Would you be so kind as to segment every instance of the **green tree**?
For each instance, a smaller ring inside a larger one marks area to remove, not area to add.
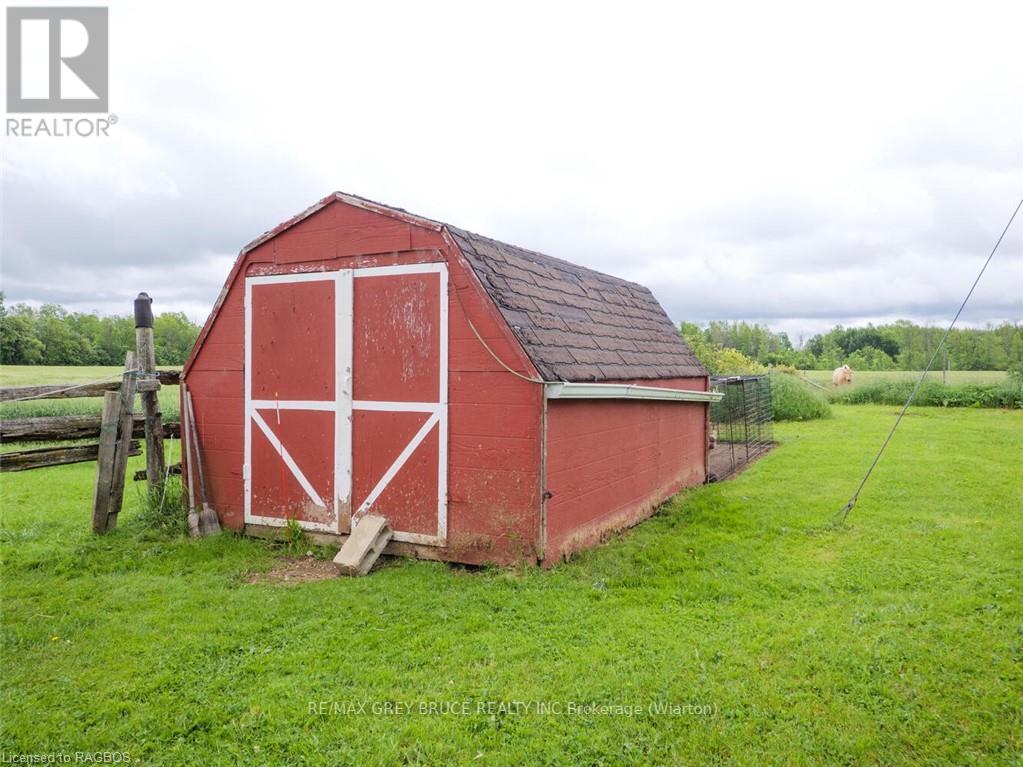
[[[854,369],[876,371],[891,370],[895,369],[895,361],[884,350],[871,346],[864,346],[857,349],[851,354],[847,356],[845,364],[849,365]]]
[[[762,363],[774,365],[790,365],[803,369],[831,369],[847,363],[858,369],[884,370],[888,369],[921,370],[939,347],[944,331],[941,327],[921,326],[906,320],[900,320],[885,325],[845,328],[839,324],[827,332],[811,337],[802,349],[792,349],[787,338],[759,326],[733,322],[711,322],[702,333],[705,340],[726,347],[737,348]],[[948,338],[947,350],[950,367],[960,370],[1004,370],[1023,358],[1023,325],[1004,323],[996,327],[954,329]]]
[[[706,332],[694,323],[685,322],[680,325],[680,333],[702,364],[707,368],[710,373],[718,375],[738,375],[762,373],[766,371],[765,367],[736,349],[722,346],[707,339]]]
[[[38,364],[42,361],[43,346],[41,341],[35,336],[33,310],[25,305],[17,305],[9,310],[5,306],[3,293],[0,291],[0,363],[11,365],[27,365]]]
[[[200,330],[199,326],[191,322],[183,312],[161,314],[154,319],[154,336],[157,365],[180,365],[184,363],[196,341]]]
[[[734,349],[755,360],[763,362],[768,355],[783,353],[793,348],[787,334],[773,332],[767,326],[741,321],[711,321],[703,334],[706,340],[721,347]]]
[[[102,316],[92,313],[70,313],[58,305],[47,304],[37,310],[22,304],[7,308],[0,292],[0,359],[4,364],[81,365],[122,365],[127,351],[135,348],[135,334],[133,318],[129,316]],[[155,318],[154,329],[157,363],[163,365],[183,365],[201,329],[182,313],[164,313]]]

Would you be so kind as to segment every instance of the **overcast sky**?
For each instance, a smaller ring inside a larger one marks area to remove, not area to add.
[[[798,339],[836,324],[904,318],[941,324],[950,318],[1023,192],[1023,7],[1018,3],[768,3],[616,4],[492,3],[145,3],[111,2],[111,110],[119,119],[108,138],[4,139],[2,283],[8,302],[58,302],[72,309],[127,313],[139,289],[154,294],[156,311],[179,310],[204,321],[240,246],[333,190],[351,192],[649,285],[674,320],[744,319],[766,322]],[[973,323],[1023,320],[1023,220],[1017,221],[972,301],[966,318]]]

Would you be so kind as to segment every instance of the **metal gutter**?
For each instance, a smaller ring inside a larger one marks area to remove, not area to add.
[[[708,403],[721,400],[725,394],[719,392],[677,389],[625,384],[573,383],[545,383],[545,399],[630,399],[698,402]]]

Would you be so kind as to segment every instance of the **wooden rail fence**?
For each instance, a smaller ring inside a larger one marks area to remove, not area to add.
[[[161,387],[180,384],[180,370],[156,371],[153,332],[152,298],[141,292],[134,304],[136,331],[136,350],[127,352],[124,370],[119,380],[103,381],[80,384],[56,384],[0,388],[0,403],[8,402],[86,397],[103,397],[102,413],[95,415],[48,416],[0,420],[0,443],[53,442],[96,438],[96,443],[33,448],[0,454],[0,471],[19,471],[87,461],[97,461],[97,477],[94,495],[92,527],[95,532],[102,533],[114,528],[122,504],[128,457],[142,454],[140,438],[146,439],[147,470],[134,473],[134,479],[147,481],[150,491],[161,491],[167,473],[180,473],[180,465],[166,469],[163,439],[181,437],[180,423],[163,423],[157,395]],[[140,395],[142,413],[135,413],[136,394]]]
[[[43,442],[59,442],[100,439],[102,415],[62,415],[4,419],[0,419],[0,444],[17,444]],[[19,471],[97,460],[98,443],[50,446],[0,453],[0,472]],[[142,413],[132,414],[132,439],[145,437],[146,416]],[[180,422],[161,423],[162,439],[181,439]],[[61,389],[62,385],[50,387],[16,387],[19,391],[32,390],[36,399],[65,398],[69,392],[63,391],[54,397],[37,395],[41,389]],[[156,391],[152,380],[142,379],[138,388]],[[177,381],[180,371],[164,371],[164,380]],[[140,451],[136,442],[130,455],[138,455]],[[114,382],[115,392],[122,385],[118,382]],[[1,396],[11,389],[0,389]],[[87,391],[96,391],[93,384]],[[4,402],[17,398],[7,397]],[[103,389],[103,394],[111,390]]]
[[[90,397],[102,397],[107,391],[118,391],[122,385],[120,381],[82,384],[56,384],[0,388],[0,402],[34,399],[56,399]],[[140,380],[138,384],[138,392],[157,392],[161,386],[179,385],[181,370],[155,371],[155,379]]]
[[[99,437],[101,422],[101,415],[63,415],[0,420],[0,443],[21,443],[95,439]],[[176,422],[163,423],[163,434],[165,439],[171,438],[180,439],[180,424]],[[134,414],[132,437],[143,437],[145,420],[143,414]]]

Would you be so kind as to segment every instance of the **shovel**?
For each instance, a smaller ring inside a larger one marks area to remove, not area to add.
[[[199,517],[200,528],[203,534],[219,533],[221,529],[217,515],[209,504],[202,461],[195,426],[195,418],[191,395],[190,391],[185,394],[189,427],[189,433],[195,455],[199,485],[200,499],[202,507]]]
[[[187,391],[186,384],[182,383],[181,388],[184,405],[181,422],[185,458],[188,469],[187,476],[188,480],[187,485],[189,504],[189,510],[187,519],[190,538],[201,536],[199,513],[195,502],[193,467],[191,445],[191,434],[192,430],[189,426],[188,408],[187,404],[189,395]]]

